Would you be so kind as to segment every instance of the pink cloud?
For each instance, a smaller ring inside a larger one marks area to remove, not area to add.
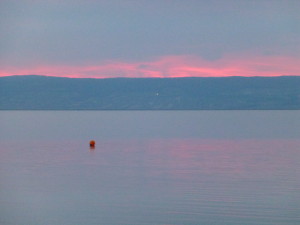
[[[27,68],[8,68],[0,71],[0,76],[14,75],[16,74],[20,75],[33,74],[53,76],[75,77],[86,78],[98,78],[121,77],[212,77],[235,76],[270,76],[293,75],[300,75],[300,61],[298,58],[285,56],[256,56],[250,54],[246,55],[228,55],[221,59],[216,61],[208,61],[198,57],[186,55],[184,56],[165,56],[153,61],[143,61],[131,63],[118,61],[108,61],[99,65],[93,64],[94,65],[77,66],[67,65],[63,66],[59,65],[44,65]]]

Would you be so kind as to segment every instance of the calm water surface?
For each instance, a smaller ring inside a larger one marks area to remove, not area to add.
[[[216,225],[300,225],[300,111],[294,111],[0,111],[0,225],[189,225],[211,224]],[[95,139],[97,144],[95,149],[90,149],[88,143],[90,139]]]

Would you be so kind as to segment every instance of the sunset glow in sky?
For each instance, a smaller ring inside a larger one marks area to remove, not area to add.
[[[258,76],[300,75],[300,1],[294,0],[267,0],[239,1],[235,0],[221,1],[191,0],[187,1],[173,0],[155,0],[151,1],[141,0],[103,0],[99,1],[67,0],[58,1],[54,0],[25,0],[21,1],[13,0],[2,0],[0,4],[0,42],[1,46],[0,59],[0,76],[19,75],[40,75],[90,78],[131,77],[185,77]]]

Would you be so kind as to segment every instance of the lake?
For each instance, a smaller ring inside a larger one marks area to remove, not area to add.
[[[0,111],[0,225],[7,225],[143,225],[282,225],[300,225],[300,111],[294,111]],[[96,142],[96,149],[90,149],[89,142],[93,138]]]

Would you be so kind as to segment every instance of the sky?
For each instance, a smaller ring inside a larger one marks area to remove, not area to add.
[[[132,77],[191,77],[254,76],[300,75],[300,0],[294,0],[138,0],[0,0],[0,76],[17,75],[40,75],[87,78]]]

